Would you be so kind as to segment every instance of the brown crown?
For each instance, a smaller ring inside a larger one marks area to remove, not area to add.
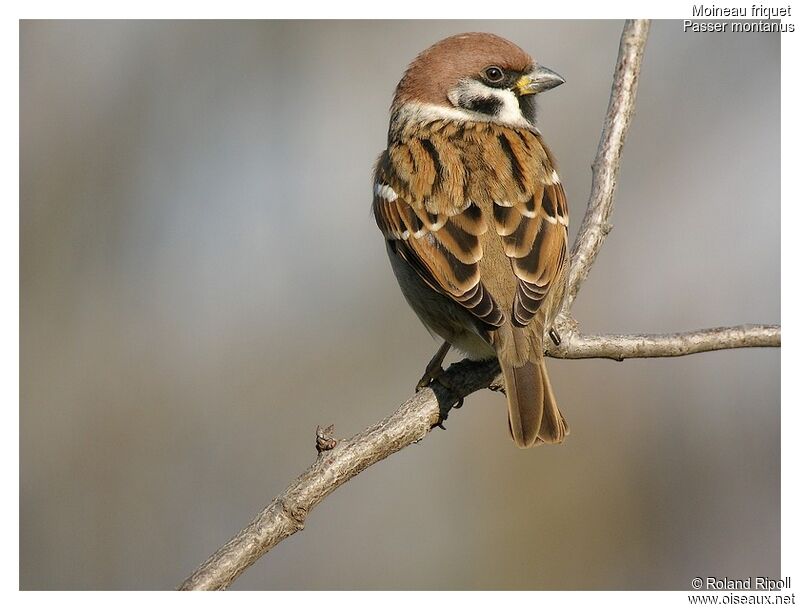
[[[396,90],[394,103],[395,107],[408,102],[420,102],[451,106],[446,94],[462,78],[479,74],[487,66],[497,66],[506,70],[527,71],[533,68],[533,59],[515,44],[501,37],[487,33],[464,33],[445,38],[419,54],[406,71]]]

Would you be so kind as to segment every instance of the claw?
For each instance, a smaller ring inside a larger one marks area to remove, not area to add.
[[[445,426],[443,424],[447,418],[451,409],[459,409],[463,406],[464,402],[464,397],[459,397],[454,403],[447,407],[440,407],[439,417],[439,421],[431,427],[437,427],[446,430]]]
[[[441,366],[450,348],[450,343],[444,342],[428,364],[422,377],[418,382],[416,386],[416,392],[418,392],[429,385],[441,375],[444,371]]]
[[[430,370],[426,370],[423,376],[416,385],[415,390],[417,392],[421,391],[424,387],[429,387],[432,382],[436,380],[439,376],[443,374],[444,370],[440,366],[436,369]]]

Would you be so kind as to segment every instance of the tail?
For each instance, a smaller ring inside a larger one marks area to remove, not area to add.
[[[540,339],[536,336],[531,340],[530,335],[526,337],[520,329],[514,328],[510,337],[518,349],[510,350],[498,349],[498,357],[505,380],[509,425],[512,437],[518,447],[525,448],[544,443],[561,443],[569,432],[569,426],[559,411],[547,373]],[[529,350],[519,349],[521,341],[532,341]],[[525,351],[529,352],[526,361],[519,362],[518,356]]]

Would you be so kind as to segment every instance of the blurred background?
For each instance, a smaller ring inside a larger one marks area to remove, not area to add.
[[[21,22],[21,381],[20,586],[24,589],[172,589],[314,460],[314,426],[334,422],[338,436],[350,436],[393,411],[409,394],[437,345],[416,319],[399,293],[370,211],[372,164],[385,143],[392,90],[412,57],[440,38],[463,31],[489,31],[510,38],[568,81],[540,99],[539,126],[558,157],[576,234],[589,192],[591,163],[603,121],[622,21],[57,22]],[[551,378],[573,433],[562,446],[517,450],[508,436],[504,397],[485,391],[471,397],[442,430],[361,474],[313,511],[303,532],[282,543],[235,582],[235,589],[687,589],[693,576],[779,576],[779,349],[750,349],[659,360],[550,362]],[[779,323],[779,236],[780,40],[777,34],[684,34],[679,21],[653,23],[643,68],[637,113],[625,149],[612,232],[574,310],[584,330],[592,332],[664,332],[749,322]]]

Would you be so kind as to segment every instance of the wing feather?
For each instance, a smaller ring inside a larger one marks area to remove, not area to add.
[[[500,327],[509,315],[516,326],[525,326],[531,322],[563,268],[566,255],[568,217],[566,199],[548,151],[536,134],[478,123],[459,126],[460,139],[452,131],[435,125],[427,133],[394,141],[380,158],[376,167],[373,209],[377,224],[392,247],[432,289],[452,299],[489,327]],[[496,231],[517,280],[517,289],[511,310],[504,314],[480,277],[479,264],[483,256],[485,233],[490,230]]]
[[[566,256],[567,235],[566,199],[560,182],[553,182],[536,189],[531,199],[514,208],[521,218],[518,228],[503,240],[506,253],[512,260],[512,268],[519,281],[513,307],[513,323],[519,326],[526,326],[531,322],[562,270]]]
[[[399,197],[395,201],[389,202],[376,195],[373,207],[377,221],[387,239],[394,241],[395,251],[408,262],[431,288],[448,296],[463,306],[477,318],[491,327],[499,327],[505,318],[496,303],[481,281],[478,267],[483,251],[478,237],[488,228],[476,206],[470,206],[465,213],[431,222],[429,217],[420,218],[415,209]],[[426,228],[421,236],[413,230],[419,222]],[[402,224],[398,227],[394,224],[398,217]],[[387,231],[383,228],[389,226],[392,230]],[[439,228],[430,230],[438,224]]]

